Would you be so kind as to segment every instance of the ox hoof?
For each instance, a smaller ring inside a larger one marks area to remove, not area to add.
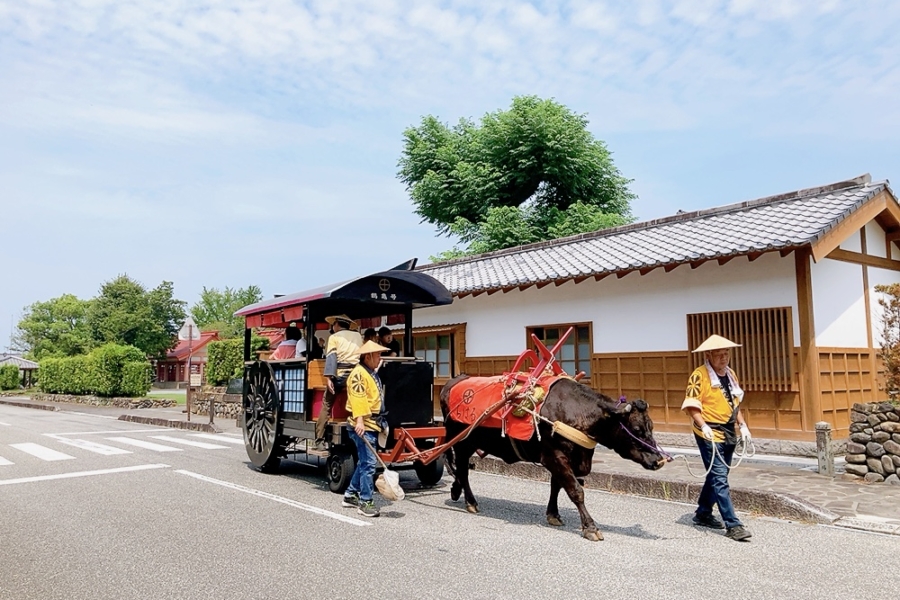
[[[479,510],[477,504],[468,504],[467,503],[466,508],[469,513],[475,514],[479,513]]]
[[[559,516],[547,515],[547,521],[551,526],[560,527],[565,525]]]
[[[453,502],[458,501],[461,495],[461,488],[456,484],[451,485],[450,497]]]
[[[604,539],[602,534],[599,530],[593,529],[583,530],[583,537],[590,541],[601,541]]]

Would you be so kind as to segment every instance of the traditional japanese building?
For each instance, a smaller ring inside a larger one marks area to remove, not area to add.
[[[198,374],[204,377],[207,360],[207,343],[219,340],[219,331],[200,332],[199,339],[189,339],[179,340],[177,346],[168,352],[165,359],[157,361],[156,366],[157,377],[154,386],[168,388],[176,388],[185,386],[190,382],[189,374]]]

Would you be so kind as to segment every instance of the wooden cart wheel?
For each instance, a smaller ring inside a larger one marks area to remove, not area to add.
[[[440,457],[427,465],[418,460],[413,463],[414,469],[419,480],[423,486],[434,486],[442,479],[444,472],[444,462]]]
[[[327,476],[329,489],[334,493],[343,494],[349,486],[356,465],[356,461],[353,455],[348,453],[337,453],[329,456],[326,463]]]
[[[245,369],[243,398],[242,405],[244,415],[243,430],[245,446],[249,457],[253,465],[263,472],[275,472],[280,465],[280,457],[283,451],[284,441],[281,435],[280,408],[280,400],[272,368],[268,363],[258,361]]]

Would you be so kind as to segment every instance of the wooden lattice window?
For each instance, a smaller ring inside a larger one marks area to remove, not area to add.
[[[758,309],[694,314],[687,315],[688,344],[689,349],[697,348],[711,334],[717,334],[743,345],[739,348],[734,348],[730,365],[736,372],[743,389],[750,391],[793,391],[793,326],[790,306]],[[692,354],[695,367],[703,363],[702,353]]]

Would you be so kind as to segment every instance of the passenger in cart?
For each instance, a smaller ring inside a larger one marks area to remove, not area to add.
[[[332,327],[332,334],[329,338],[325,353],[325,364],[324,373],[327,387],[320,412],[317,419],[315,433],[317,450],[326,450],[327,446],[324,439],[326,426],[337,394],[344,390],[349,373],[359,362],[359,348],[363,345],[363,341],[358,331],[359,327],[357,323],[344,314],[325,318]]]

